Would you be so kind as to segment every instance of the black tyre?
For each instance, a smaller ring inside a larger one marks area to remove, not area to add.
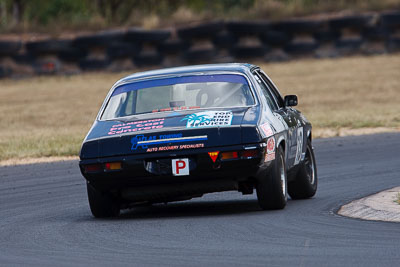
[[[186,41],[182,40],[172,40],[170,41],[166,41],[158,45],[158,51],[163,54],[178,54],[182,52],[182,51],[186,51],[190,46],[190,43]]]
[[[94,71],[103,70],[107,68],[110,64],[112,62],[108,59],[97,59],[87,58],[79,61],[79,67],[83,70],[90,71]]]
[[[184,53],[184,58],[187,62],[192,63],[196,63],[209,62],[215,59],[215,57],[217,53],[215,49],[213,48],[207,48],[203,49],[193,49],[189,50]]]
[[[133,28],[128,30],[125,36],[125,40],[129,41],[130,42],[140,42],[138,43],[145,42],[160,43],[169,38],[171,34],[171,31],[167,30],[146,30],[135,28]]]
[[[237,58],[243,59],[254,58],[260,58],[264,56],[269,50],[269,48],[265,45],[257,45],[247,46],[237,45],[231,50],[231,54]]]
[[[291,33],[313,33],[320,29],[322,25],[322,22],[318,21],[295,19],[297,20],[292,20],[282,21],[272,24],[272,28],[278,31],[286,32]]]
[[[287,177],[286,168],[283,150],[280,146],[276,151],[276,157],[273,163],[271,171],[267,176],[263,177],[263,179],[259,179],[256,185],[256,190],[257,194],[258,202],[261,208],[265,210],[268,209],[282,209],[286,206],[288,194],[287,193]]]
[[[10,77],[12,73],[12,69],[8,67],[4,66],[1,66],[0,64],[0,78]]]
[[[228,23],[227,23],[226,27],[229,32],[236,36],[246,36],[251,35],[249,36],[259,35],[264,33],[270,29],[270,23],[266,21],[233,21]]]
[[[385,44],[388,51],[389,52],[396,52],[400,51],[400,38],[398,37],[390,37]]]
[[[223,33],[222,33],[215,36],[212,41],[214,45],[218,48],[230,48],[234,46],[238,41],[238,40],[237,36],[227,32]]]
[[[111,30],[109,31],[105,31],[89,35],[80,36],[76,38],[73,42],[73,46],[80,48],[101,47],[105,47],[112,43],[118,42],[122,42],[125,35],[125,33],[121,31],[117,31]]]
[[[339,30],[344,28],[361,29],[365,27],[370,23],[373,18],[371,15],[357,15],[355,16],[350,16],[331,19],[329,22],[329,26],[333,29]]]
[[[26,43],[26,48],[30,53],[35,55],[48,54],[56,54],[64,51],[68,51],[71,47],[72,40],[44,40],[44,41],[40,41],[30,42]]]
[[[273,46],[283,46],[285,45],[293,39],[292,35],[284,32],[271,30],[272,31],[268,31],[261,35],[260,38],[263,42],[265,44]]]
[[[22,46],[22,42],[20,41],[0,41],[0,55],[6,55],[10,56],[11,55],[17,55]]]
[[[221,31],[224,27],[224,23],[220,21],[216,21],[218,22],[213,22],[199,25],[195,26],[191,26],[178,29],[177,33],[179,37],[186,40],[196,38],[211,38]]]
[[[117,43],[115,43],[110,44],[107,48],[107,54],[109,58],[114,59],[128,58],[134,56],[138,55],[140,53],[142,46],[138,43],[137,43],[115,42]]]
[[[363,42],[363,39],[361,38],[353,38],[351,39],[339,39],[335,44],[338,49],[342,49],[351,51],[358,50],[361,46]]]
[[[300,41],[298,42],[294,42],[290,43],[284,47],[284,51],[290,54],[297,55],[299,55],[311,53],[315,51],[318,47],[318,43],[316,42],[312,42]]]
[[[153,66],[162,64],[162,63],[164,59],[163,55],[159,53],[147,52],[143,52],[138,55],[133,57],[133,61],[136,66],[141,67]]]
[[[316,32],[313,35],[314,39],[319,42],[322,43],[328,42],[335,41],[341,37],[341,35],[340,31],[322,31],[324,30]]]
[[[392,12],[386,13],[381,15],[381,22],[384,27],[394,28],[399,26],[400,24],[400,12],[396,11],[398,12]]]
[[[288,185],[288,193],[292,199],[304,199],[309,198],[315,195],[317,188],[318,182],[317,173],[317,169],[313,150],[310,142],[307,142],[307,148],[305,158],[300,167],[298,171],[294,181],[290,182]]]
[[[90,209],[94,217],[98,218],[115,217],[119,215],[120,211],[120,205],[119,201],[110,194],[106,192],[102,192],[96,189],[91,185],[87,183],[87,190]]]

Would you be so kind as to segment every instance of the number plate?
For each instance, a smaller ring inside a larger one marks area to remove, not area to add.
[[[184,159],[172,159],[172,172],[174,176],[190,175],[189,174],[189,160],[186,158],[182,158]]]

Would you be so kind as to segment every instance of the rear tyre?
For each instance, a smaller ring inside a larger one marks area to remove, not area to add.
[[[294,181],[289,183],[288,188],[289,195],[293,199],[304,199],[309,198],[315,195],[317,188],[318,181],[317,176],[317,169],[313,149],[310,141],[308,140],[306,153],[304,161],[302,162]]]
[[[272,169],[269,174],[258,181],[256,187],[258,202],[261,208],[265,210],[268,209],[282,209],[286,206],[287,200],[287,176],[283,150],[280,146],[276,151],[276,157],[273,163]]]
[[[120,211],[120,204],[118,200],[114,198],[110,194],[106,192],[102,192],[96,189],[91,185],[87,183],[87,190],[90,209],[94,217],[99,218],[115,217],[119,215]]]

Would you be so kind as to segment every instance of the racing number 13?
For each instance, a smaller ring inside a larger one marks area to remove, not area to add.
[[[185,159],[172,159],[172,171],[173,175],[177,176],[184,175],[189,175],[189,162],[187,158]]]

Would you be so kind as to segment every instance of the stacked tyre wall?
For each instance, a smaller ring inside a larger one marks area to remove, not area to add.
[[[53,39],[23,42],[6,40],[0,36],[0,77],[20,76],[38,74],[67,74],[101,70],[112,71],[132,70],[136,68],[156,66],[165,67],[202,63],[215,63],[241,61],[282,61],[305,57],[327,58],[359,54],[380,54],[400,51],[400,11],[377,14],[367,14],[319,20],[301,19],[272,22],[222,21],[212,22],[194,26],[173,29],[151,30],[135,29],[107,31],[81,36],[72,39]]]

